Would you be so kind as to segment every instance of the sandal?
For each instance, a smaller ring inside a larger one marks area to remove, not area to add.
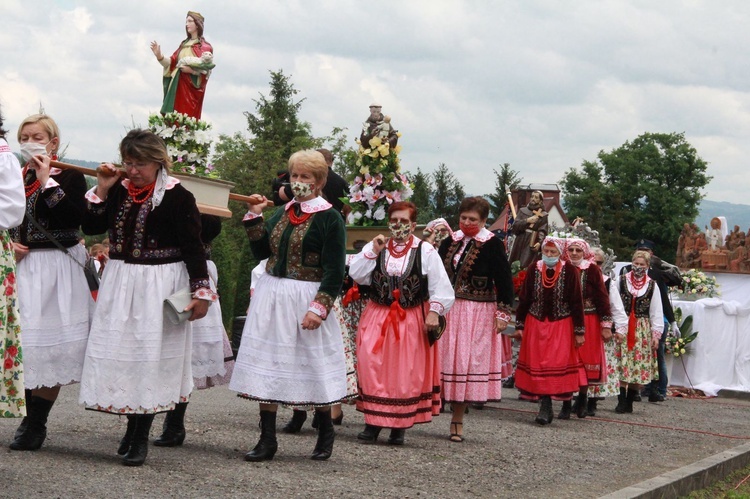
[[[459,443],[464,441],[463,435],[458,433],[458,427],[460,426],[462,430],[462,423],[455,422],[451,422],[450,425],[451,431],[449,439],[453,442]],[[455,432],[454,430],[455,427]]]

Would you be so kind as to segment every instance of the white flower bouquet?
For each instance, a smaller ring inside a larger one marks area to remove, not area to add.
[[[165,115],[153,114],[149,116],[149,129],[165,141],[168,153],[173,161],[172,172],[177,173],[193,174],[210,178],[218,178],[218,173],[213,165],[207,161],[212,140],[210,132],[211,126],[208,122],[191,117],[181,113],[173,112]]]
[[[682,273],[681,277],[682,281],[680,285],[671,287],[671,288],[678,296],[687,297],[697,297],[706,298],[720,295],[719,289],[719,285],[714,277],[710,277],[698,270],[694,269],[690,269]]]
[[[398,155],[401,150],[401,145],[391,148],[389,142],[375,135],[369,142],[366,147],[359,143],[359,157],[356,164],[360,169],[360,174],[354,180],[350,187],[349,197],[342,200],[352,208],[347,218],[347,225],[364,226],[386,225],[387,208],[394,202],[407,200],[413,193],[413,187],[406,176],[400,173],[400,161]],[[396,135],[401,136],[401,132]]]

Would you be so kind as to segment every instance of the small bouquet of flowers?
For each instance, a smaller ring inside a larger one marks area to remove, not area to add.
[[[369,140],[369,144],[364,145],[359,142],[359,156],[356,164],[360,169],[359,174],[350,186],[349,197],[341,199],[352,209],[347,218],[347,224],[359,226],[387,225],[386,217],[388,206],[394,202],[407,200],[413,193],[413,187],[406,176],[400,173],[400,161],[398,155],[401,149],[401,145],[391,148],[388,141],[376,136]],[[401,136],[400,132],[396,135]]]
[[[172,112],[165,115],[153,114],[149,116],[149,129],[165,141],[168,153],[173,161],[172,172],[190,174],[211,178],[218,178],[218,173],[213,165],[207,161],[212,139],[210,133],[211,126],[208,122],[194,118],[178,112]]]
[[[511,264],[512,281],[514,290],[514,294],[517,298],[520,294],[526,278],[527,271],[520,268],[520,261],[516,261]]]
[[[707,298],[720,295],[719,289],[719,285],[714,277],[710,277],[698,270],[694,269],[690,269],[682,273],[682,281],[680,285],[671,287],[672,290],[680,296],[689,297],[698,297]]]
[[[177,66],[178,68],[182,66],[187,66],[203,74],[208,74],[216,66],[213,62],[213,56],[211,52],[205,52],[199,57],[191,56],[182,58],[178,61]]]
[[[671,354],[675,357],[679,357],[685,355],[688,351],[687,346],[695,340],[698,334],[698,331],[693,332],[693,316],[690,315],[682,319],[682,309],[678,307],[675,311],[675,321],[679,324],[680,336],[679,338],[674,335],[670,331],[665,341],[665,345],[666,353]]]

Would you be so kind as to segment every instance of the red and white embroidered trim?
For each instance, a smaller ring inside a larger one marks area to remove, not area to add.
[[[430,311],[432,311],[437,312],[440,316],[444,315],[444,307],[441,303],[434,301],[430,301]]]
[[[504,311],[500,310],[496,310],[495,314],[495,318],[506,322],[509,322],[511,318],[510,314]]]
[[[197,299],[208,300],[206,301],[214,302],[218,300],[218,295],[209,288],[200,288],[194,292],[192,296]]]
[[[96,189],[96,185],[84,194],[86,195],[84,196],[86,200],[93,204],[99,204],[103,202],[103,200],[101,199],[94,193]]]
[[[243,218],[242,222],[252,220],[259,217],[262,217],[262,214],[258,214],[248,211]]]
[[[322,304],[316,301],[312,301],[309,306],[308,311],[310,311],[321,317],[324,321],[327,316],[327,312],[326,307]]]

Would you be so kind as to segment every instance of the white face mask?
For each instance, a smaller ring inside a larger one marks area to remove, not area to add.
[[[48,143],[44,144],[33,142],[27,142],[20,144],[20,151],[23,158],[26,162],[30,161],[32,157],[40,155],[44,156],[48,155],[46,147]]]

